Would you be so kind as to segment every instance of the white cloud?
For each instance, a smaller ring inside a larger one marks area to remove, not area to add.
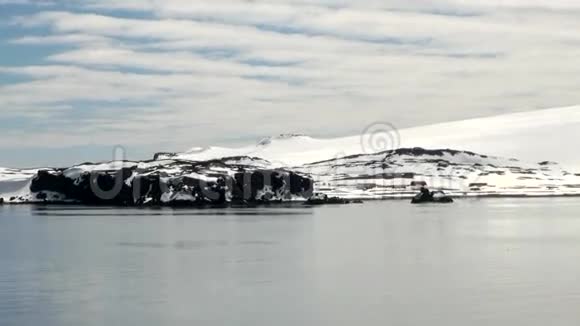
[[[89,44],[105,44],[111,42],[112,40],[108,38],[100,36],[95,35],[79,34],[65,34],[61,35],[39,36],[26,36],[10,40],[10,44],[31,45],[47,45],[70,44],[74,45],[91,43]]]
[[[11,43],[22,47],[43,45],[62,46],[56,53],[48,54],[36,65],[0,67],[0,76],[23,76],[29,80],[0,84],[1,113],[24,117],[41,114],[55,120],[54,131],[1,132],[0,147],[18,141],[28,146],[35,143],[74,145],[97,141],[103,144],[115,144],[121,139],[127,144],[149,144],[154,152],[156,145],[171,141],[178,147],[230,142],[237,136],[245,138],[285,132],[303,132],[323,136],[354,133],[376,120],[388,120],[401,127],[498,113],[580,103],[580,33],[580,5],[572,1],[372,1],[198,1],[170,0],[128,1],[68,1],[73,6],[81,6],[84,12],[48,11],[14,19],[15,24],[31,34],[15,36]],[[123,18],[118,9],[134,11],[144,18]],[[40,28],[47,29],[41,36],[32,32]],[[66,116],[66,112],[83,112]]]
[[[21,6],[27,6],[31,5],[43,7],[47,6],[51,6],[55,5],[55,2],[51,0],[0,0],[0,6],[16,5]]]

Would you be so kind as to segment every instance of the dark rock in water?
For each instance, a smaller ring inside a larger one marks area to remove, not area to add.
[[[33,193],[43,191],[50,191],[62,193],[66,193],[67,189],[71,187],[72,181],[64,177],[61,171],[57,171],[39,170],[31,183],[30,189]]]
[[[46,195],[42,193],[48,191],[62,194],[64,198],[86,204],[97,205],[130,205],[134,204],[132,196],[132,188],[124,182],[132,175],[131,169],[124,168],[117,171],[84,172],[75,178],[70,178],[65,175],[65,171],[61,170],[50,171],[44,170],[38,172],[36,176],[32,179],[30,189],[32,193],[36,193],[36,199],[43,200],[47,199]]]
[[[339,204],[348,204],[352,203],[348,200],[337,197],[330,197],[332,198],[324,199],[308,199],[306,203],[304,204],[309,205],[318,205]]]
[[[133,192],[133,203],[137,206],[147,205],[154,206],[161,204],[162,189],[161,188],[161,179],[159,175],[148,175],[136,176],[132,182]]]
[[[4,202],[4,198],[0,197],[0,204],[1,206]]]
[[[452,203],[455,201],[450,197],[445,195],[437,196],[422,196],[422,194],[418,194],[418,195],[414,197],[411,201],[412,204],[431,203]]]
[[[445,194],[444,192],[439,190],[433,192],[429,191],[426,187],[422,187],[417,195],[412,199],[411,203],[415,204],[424,203],[452,203],[453,199]]]
[[[77,166],[69,169],[41,170],[33,177],[30,189],[36,201],[45,201],[50,202],[52,198],[84,204],[95,205],[132,206],[151,206],[157,205],[180,206],[221,205],[228,203],[265,203],[289,200],[295,197],[309,198],[312,194],[313,183],[311,179],[293,172],[279,169],[262,169],[247,165],[241,165],[229,159],[228,164],[222,160],[202,162],[164,162],[159,164],[148,162],[127,167],[128,163],[123,168],[115,169],[97,168],[93,165]],[[47,192],[55,193],[59,196],[47,196]]]
[[[322,205],[335,204],[333,205],[340,204],[349,204],[352,202],[351,201],[343,198],[337,197],[328,197],[327,195],[315,194],[314,196],[310,198],[306,201],[305,205]]]

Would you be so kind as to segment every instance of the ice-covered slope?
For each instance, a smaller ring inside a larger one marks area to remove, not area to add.
[[[480,153],[518,159],[523,161],[536,162],[548,160],[557,162],[568,169],[580,171],[580,152],[578,148],[580,132],[580,106],[542,110],[460,121],[401,130],[401,145],[405,147],[421,146],[427,148],[450,148],[458,150],[467,150]]]
[[[405,148],[378,154],[358,155],[308,164],[297,169],[301,172],[312,176],[315,181],[315,190],[328,195],[350,198],[371,198],[376,199],[414,196],[421,185],[426,185],[433,189],[442,190],[453,196],[523,196],[580,195],[580,175],[569,173],[553,162],[527,163],[516,160],[476,154],[471,152],[448,150],[428,150],[420,148]]]
[[[231,156],[240,156],[245,155],[258,157],[284,165],[294,166],[344,156],[402,148],[422,147],[427,148],[450,148],[509,158],[516,158],[526,162],[554,161],[558,162],[568,169],[580,171],[580,154],[575,145],[580,134],[580,106],[550,109],[489,117],[397,130],[386,124],[377,124],[369,129],[370,134],[331,139],[319,139],[298,135],[284,135],[264,140],[257,144],[235,149],[217,147],[197,148],[178,154],[176,158],[190,160],[205,160]]]
[[[31,179],[37,172],[37,170],[21,170],[8,168],[4,168],[0,167],[0,201],[4,201],[4,198],[16,197],[30,193],[29,188]]]
[[[21,181],[29,179],[32,176],[38,171],[36,170],[21,170],[17,169],[5,168],[0,167],[0,180],[5,181]]]
[[[334,158],[357,153],[360,153],[360,145],[352,148],[351,144],[354,139],[345,138],[346,142],[342,139],[316,139],[308,136],[292,134],[266,138],[255,144],[239,148],[210,147],[204,148],[193,148],[186,152],[173,155],[160,155],[159,158],[170,158],[194,161],[202,161],[226,157],[239,156],[246,156],[259,157],[268,160],[274,165],[287,166],[297,166],[311,162]]]

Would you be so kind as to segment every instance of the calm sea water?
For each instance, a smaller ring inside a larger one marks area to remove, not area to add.
[[[145,325],[246,325],[251,326],[312,325],[580,325],[580,199],[502,199],[464,200],[452,205],[413,206],[404,201],[371,202],[361,205],[307,208],[301,207],[214,210],[128,209],[62,207],[0,207],[0,325]]]

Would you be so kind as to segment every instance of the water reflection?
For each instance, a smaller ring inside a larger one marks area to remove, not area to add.
[[[373,202],[352,206],[209,209],[140,209],[22,206],[0,206],[0,325],[265,325],[544,325],[549,324],[576,325],[580,319],[580,284],[576,281],[580,271],[580,204],[575,199],[529,199],[462,200],[453,205],[412,206],[406,201]]]
[[[279,243],[276,241],[240,241],[234,242],[226,240],[213,240],[203,241],[197,240],[199,241],[179,241],[172,243],[136,242],[119,242],[118,245],[122,247],[147,248],[154,248],[165,249],[170,248],[182,250],[194,250],[203,249],[211,247],[218,247],[233,246],[237,247],[246,246],[273,246]]]
[[[101,217],[105,216],[116,217],[122,217],[127,216],[131,217],[148,216],[248,216],[266,216],[270,217],[283,216],[303,216],[312,214],[312,208],[301,206],[297,204],[292,206],[281,206],[254,208],[150,208],[134,208],[100,207],[66,206],[46,206],[40,205],[26,206],[22,206],[23,209],[30,209],[30,214],[36,216],[75,217]]]

